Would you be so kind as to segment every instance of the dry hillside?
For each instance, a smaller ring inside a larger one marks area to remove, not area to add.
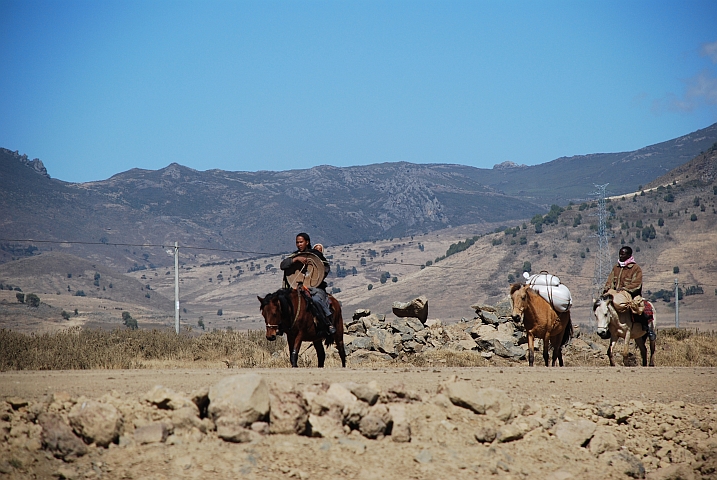
[[[486,224],[447,229],[424,235],[325,247],[333,268],[328,283],[344,306],[345,316],[357,308],[367,308],[377,313],[390,313],[392,303],[424,295],[429,299],[430,317],[450,322],[473,317],[472,303],[494,303],[506,295],[511,279],[518,279],[528,261],[533,272],[545,270],[560,276],[574,296],[573,317],[576,323],[589,324],[596,248],[595,229],[597,204],[591,200],[581,204],[566,205],[543,218],[542,233],[536,233],[535,218],[500,226]],[[637,192],[608,199],[612,237],[609,248],[614,256],[621,244],[631,245],[645,273],[644,292],[660,293],[656,305],[660,325],[673,325],[674,321],[674,282],[677,277],[685,294],[680,303],[681,326],[714,328],[717,308],[717,192],[714,180],[717,150],[712,149]],[[38,294],[46,306],[42,311],[16,303],[15,291],[0,290],[0,322],[5,327],[30,331],[85,324],[113,328],[121,324],[121,311],[128,310],[142,327],[173,325],[174,274],[169,267],[122,273],[55,251],[0,265],[0,283]],[[257,297],[278,289],[281,283],[280,255],[250,259],[220,257],[221,252],[180,252],[181,323],[196,328],[201,319],[207,329],[241,329],[261,327]],[[60,318],[60,311],[74,312],[69,322]],[[294,232],[286,232],[286,249],[290,249]],[[468,239],[474,244],[465,249],[455,248]],[[450,249],[458,252],[439,260]],[[99,285],[94,285],[95,274],[100,274]],[[82,289],[86,297],[75,296]]]

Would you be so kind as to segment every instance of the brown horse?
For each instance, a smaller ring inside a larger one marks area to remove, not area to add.
[[[325,351],[321,341],[324,337],[327,346],[335,341],[342,363],[342,367],[346,367],[346,357],[343,340],[343,322],[340,302],[333,297],[329,295],[332,316],[331,320],[337,332],[333,335],[323,334],[318,330],[314,315],[310,310],[311,303],[310,296],[306,290],[288,289],[282,289],[259,298],[261,312],[265,320],[267,340],[274,341],[278,335],[286,334],[290,352],[290,360],[292,367],[298,367],[298,357],[302,341],[312,341],[317,353],[318,367],[324,367],[325,357]]]
[[[620,338],[624,339],[623,364],[628,360],[630,339],[634,339],[641,353],[642,366],[648,366],[647,355],[646,338],[648,334],[639,322],[633,322],[632,313],[628,310],[618,314],[614,306],[612,294],[604,294],[594,302],[593,309],[597,322],[597,334],[604,339],[611,339],[606,353],[612,366],[616,366],[613,357],[613,347]],[[650,338],[650,351],[649,366],[654,367],[655,340]],[[656,325],[655,316],[653,312],[653,321]]]
[[[511,286],[510,294],[513,305],[512,318],[516,321],[522,320],[528,339],[528,357],[530,366],[534,366],[534,341],[535,337],[543,339],[543,357],[547,368],[549,359],[548,344],[552,345],[553,349],[552,366],[555,366],[557,359],[560,366],[563,367],[562,348],[571,338],[573,328],[569,311],[558,314],[549,303],[527,285],[515,284]]]

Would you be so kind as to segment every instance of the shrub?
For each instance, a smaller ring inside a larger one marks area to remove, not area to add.
[[[205,326],[203,317],[201,316],[200,316],[197,323],[198,327],[202,329],[203,330],[205,330]]]
[[[82,297],[86,296],[85,292],[82,290],[77,290],[74,295],[75,296],[82,296]]]
[[[36,294],[32,293],[31,293],[27,295],[26,294],[25,302],[30,306],[35,308],[39,307],[40,303],[41,303],[40,299]]]
[[[523,272],[527,272],[530,273],[532,269],[532,266],[530,261],[524,261],[524,263],[522,269]]]
[[[697,215],[694,213],[693,213],[690,218],[690,221],[696,221],[697,219]]]
[[[679,274],[680,268],[679,270],[679,266],[674,266],[673,269],[673,274]]]
[[[16,293],[16,299],[17,299],[19,303],[25,303],[25,297],[24,293]]]
[[[61,315],[64,320],[69,320],[70,318],[70,313],[69,313],[64,310],[62,310]]]
[[[658,221],[658,226],[660,227],[664,226],[664,220],[663,218],[659,218]]]
[[[674,202],[675,197],[674,196],[671,192],[669,193],[662,198],[667,202],[671,202],[670,203]]]
[[[393,276],[391,280],[393,282],[391,283],[396,283],[398,280],[399,279],[395,276]]]
[[[493,246],[501,245],[503,243],[502,239],[498,238],[494,239],[491,242]]]
[[[223,309],[219,308],[221,309],[218,309],[217,314],[218,316],[222,316],[223,314]]]
[[[368,287],[367,287],[369,291],[373,289],[373,285],[372,284],[368,284]]]

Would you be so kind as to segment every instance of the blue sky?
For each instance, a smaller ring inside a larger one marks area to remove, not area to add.
[[[486,168],[507,160],[532,165],[571,155],[632,150],[686,134],[717,122],[717,1],[325,1],[16,1],[0,0],[0,146],[42,159],[52,177],[74,182],[101,180],[131,168],[159,169],[173,162],[200,170],[217,169],[236,171],[283,170],[323,165],[348,166],[383,162],[456,163]]]

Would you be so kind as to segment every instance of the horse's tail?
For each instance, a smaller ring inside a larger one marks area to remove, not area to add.
[[[564,346],[569,343],[570,339],[572,338],[573,332],[573,326],[571,318],[571,316],[568,316],[568,322],[566,326],[564,331],[563,336],[561,343],[561,347]],[[568,313],[569,315],[569,310]]]
[[[332,310],[332,315],[330,320],[336,329],[338,335],[343,335],[343,324],[341,305],[333,296],[329,295],[329,303]],[[335,341],[334,335],[328,335],[325,339],[325,345],[328,346],[334,343]],[[335,300],[332,302],[331,300]]]

